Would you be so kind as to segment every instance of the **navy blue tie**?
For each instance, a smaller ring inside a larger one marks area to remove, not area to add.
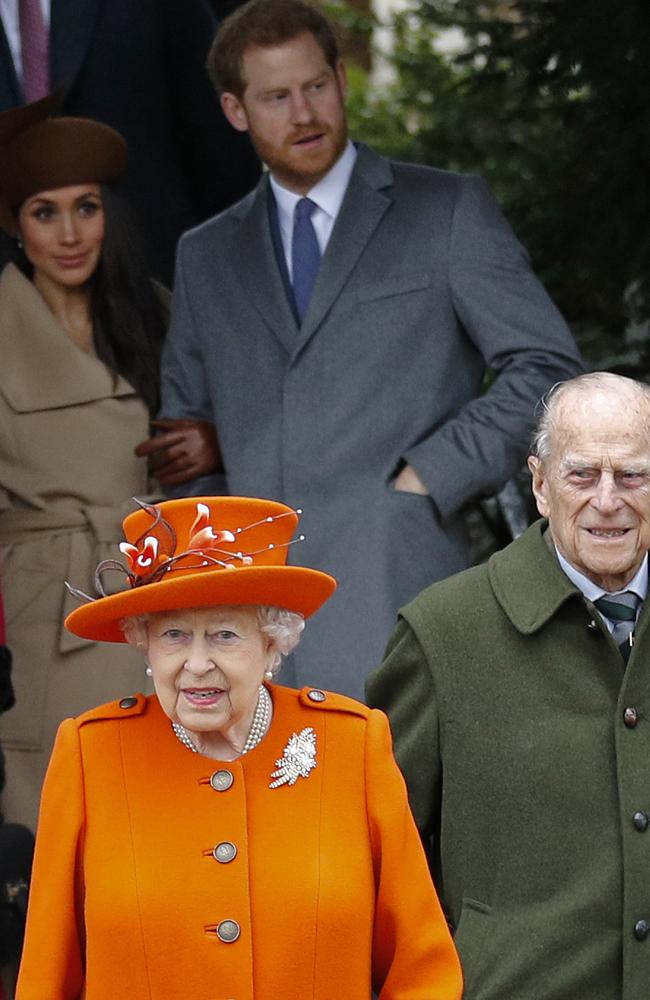
[[[301,323],[308,308],[319,268],[321,256],[316,234],[311,219],[311,213],[318,206],[308,198],[301,198],[295,206],[292,242],[292,282],[297,310]]]

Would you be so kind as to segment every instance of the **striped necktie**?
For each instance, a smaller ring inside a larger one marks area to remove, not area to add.
[[[594,603],[599,612],[613,624],[612,636],[619,648],[625,662],[629,660],[633,638],[634,629],[641,600],[637,595],[630,591],[626,591],[620,594],[598,598]]]
[[[26,102],[32,102],[49,94],[49,41],[40,0],[19,0],[19,22],[23,79],[23,90]]]
[[[296,204],[294,212],[294,223],[292,239],[292,282],[297,310],[301,323],[308,308],[320,265],[321,255],[315,231],[311,219],[312,212],[318,206],[308,198],[301,198]]]

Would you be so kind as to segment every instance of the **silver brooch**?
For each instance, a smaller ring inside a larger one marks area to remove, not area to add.
[[[309,727],[303,729],[299,734],[293,733],[284,750],[283,757],[275,761],[277,768],[271,775],[275,780],[268,786],[272,789],[286,784],[293,785],[299,777],[307,778],[312,770],[316,765],[316,735],[313,728]]]

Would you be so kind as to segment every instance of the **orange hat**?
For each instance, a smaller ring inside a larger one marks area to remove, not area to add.
[[[60,90],[38,101],[0,113],[0,188],[1,206],[0,225],[11,233],[15,232],[15,213],[26,199],[39,192],[83,183],[111,183],[117,181],[125,169],[127,158],[127,145],[119,133],[105,124],[87,118],[51,117],[60,107],[64,91]]]
[[[98,567],[96,579],[100,588],[102,575],[116,569],[127,576],[130,589],[94,600],[70,588],[75,595],[89,601],[68,615],[64,624],[70,631],[86,639],[125,642],[120,622],[123,618],[144,613],[221,605],[270,605],[289,609],[308,617],[328,599],[336,588],[336,581],[326,573],[309,568],[286,565],[287,550],[300,513],[281,503],[260,499],[224,496],[172,500],[153,505],[140,504],[140,509],[126,517],[123,524],[126,540],[119,546],[129,565],[108,559]]]

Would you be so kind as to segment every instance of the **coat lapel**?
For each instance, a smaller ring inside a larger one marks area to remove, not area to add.
[[[0,107],[5,110],[13,106],[21,104],[24,100],[21,85],[16,74],[13,58],[1,19],[0,20]]]
[[[294,349],[298,335],[298,326],[284,287],[271,236],[268,199],[270,195],[268,177],[264,177],[251,197],[243,202],[239,215],[239,223],[234,235],[231,239],[229,257],[247,298],[255,307],[263,320],[270,328],[289,353]]]
[[[357,158],[346,193],[321,265],[311,301],[294,345],[294,357],[300,352],[321,326],[349,278],[356,264],[385,213],[393,202],[386,190],[393,185],[393,174],[389,161],[360,144]]]
[[[52,88],[61,85],[70,87],[79,73],[90,44],[101,7],[108,0],[52,0],[50,28],[50,63]]]
[[[295,357],[320,328],[392,201],[385,190],[393,185],[392,170],[388,161],[361,144],[357,159],[331,238],[322,261],[310,306],[300,328],[284,287],[273,244],[269,219],[269,177],[263,178],[251,198],[244,201],[239,211],[239,224],[230,244],[230,259],[247,297],[289,353]]]
[[[522,635],[531,635],[543,628],[565,602],[572,599],[582,599],[579,589],[572,583],[560,567],[552,547],[547,544],[544,533],[548,523],[541,518],[530,526],[524,534],[504,549],[494,554],[488,561],[488,576],[496,599],[504,612]],[[524,587],[521,582],[531,578],[535,579],[535,587]]]
[[[33,285],[17,268],[9,263],[0,275],[0,348],[2,359],[0,370],[0,390],[16,413],[27,413],[83,404],[115,396],[134,395],[134,390],[121,376],[116,379],[104,364],[93,355],[87,354],[73,344]]]

